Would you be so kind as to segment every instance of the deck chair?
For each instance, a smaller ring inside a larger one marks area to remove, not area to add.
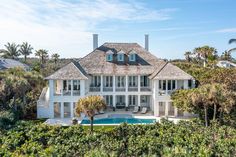
[[[141,111],[142,115],[143,114],[147,113],[147,107],[143,107]]]
[[[139,109],[139,107],[137,106],[135,106],[133,112],[134,113],[138,113]]]

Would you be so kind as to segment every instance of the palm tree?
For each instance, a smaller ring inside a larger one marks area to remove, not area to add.
[[[19,53],[20,52],[24,57],[24,61],[26,62],[27,55],[28,57],[31,53],[32,54],[33,47],[29,44],[27,42],[23,42],[23,43],[20,47]]]
[[[60,56],[59,54],[55,53],[56,54],[52,54],[51,57],[55,64],[57,64],[58,61]]]
[[[35,56],[38,56],[40,58],[42,66],[45,62],[46,58],[48,58],[48,51],[43,49],[38,49],[40,50],[36,50]]]
[[[100,96],[90,96],[83,98],[79,99],[79,100],[76,105],[76,114],[80,116],[81,113],[83,113],[87,116],[89,117],[90,121],[91,129],[91,133],[93,133],[93,125],[94,117],[96,112],[104,109],[105,107],[106,109],[106,105],[104,99]]]
[[[231,60],[232,59],[231,52],[227,51],[226,51],[222,53],[221,58],[224,60]]]
[[[191,60],[190,55],[193,54],[189,51],[186,51],[188,52],[184,52],[186,53],[184,54],[187,61],[190,62]]]
[[[229,42],[229,44],[236,43],[236,39],[230,39]],[[229,52],[236,51],[236,48],[233,48],[228,51]]]
[[[206,62],[209,60],[214,60],[212,59],[216,58],[217,54],[217,50],[215,48],[207,46],[202,46],[204,47],[198,47],[194,49],[194,54],[196,54],[198,58],[199,59],[203,58],[204,63],[204,67],[206,66]]]
[[[3,50],[0,52],[4,55],[2,55],[4,58],[8,58],[15,59],[19,57],[20,55],[18,47],[19,49],[19,45],[18,45],[14,43],[9,43],[9,42],[5,45],[4,45],[6,49],[7,50]]]

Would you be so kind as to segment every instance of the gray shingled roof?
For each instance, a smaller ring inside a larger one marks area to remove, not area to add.
[[[12,59],[10,59],[0,58],[0,70],[2,70],[11,68],[20,67],[26,70],[29,70],[30,68],[29,66],[23,63],[22,63],[19,61]]]
[[[88,79],[87,76],[86,72],[83,69],[79,63],[75,61],[73,61],[71,62],[57,71],[51,75],[45,78],[45,79],[52,80],[58,79],[59,80],[72,80],[76,79],[81,80]]]
[[[93,51],[79,61],[82,67],[83,67],[87,74],[100,75],[100,74],[107,75],[114,75],[112,74],[121,75],[139,75],[137,74],[144,75],[148,75],[152,74],[155,70],[161,68],[165,63],[164,61],[157,58],[149,52],[142,47],[136,43],[106,43],[104,44]],[[125,60],[124,62],[120,62],[116,61],[117,54],[120,50],[124,51],[125,55]],[[114,53],[113,61],[114,59],[115,61],[109,62],[106,61],[106,52],[111,49]],[[131,62],[127,59],[129,54],[133,49],[137,54],[136,58],[136,62]]]
[[[193,79],[193,77],[182,70],[178,67],[170,63],[166,63],[160,70],[156,70],[150,77],[152,79],[172,79],[181,80],[179,79],[184,80],[188,80]]]

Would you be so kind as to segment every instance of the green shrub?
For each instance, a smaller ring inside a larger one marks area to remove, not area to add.
[[[18,118],[17,113],[9,110],[7,111],[0,111],[0,128],[5,129],[6,129],[12,126],[13,125],[14,125]]]

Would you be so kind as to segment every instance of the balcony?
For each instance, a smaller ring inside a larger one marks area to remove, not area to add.
[[[63,90],[63,96],[70,96],[71,94],[71,90]]]
[[[147,86],[142,86],[144,87],[140,87],[140,91],[145,91],[143,92],[148,91],[146,92],[151,91],[151,87]]]
[[[80,90],[74,90],[73,92],[73,96],[79,96],[80,94]]]

